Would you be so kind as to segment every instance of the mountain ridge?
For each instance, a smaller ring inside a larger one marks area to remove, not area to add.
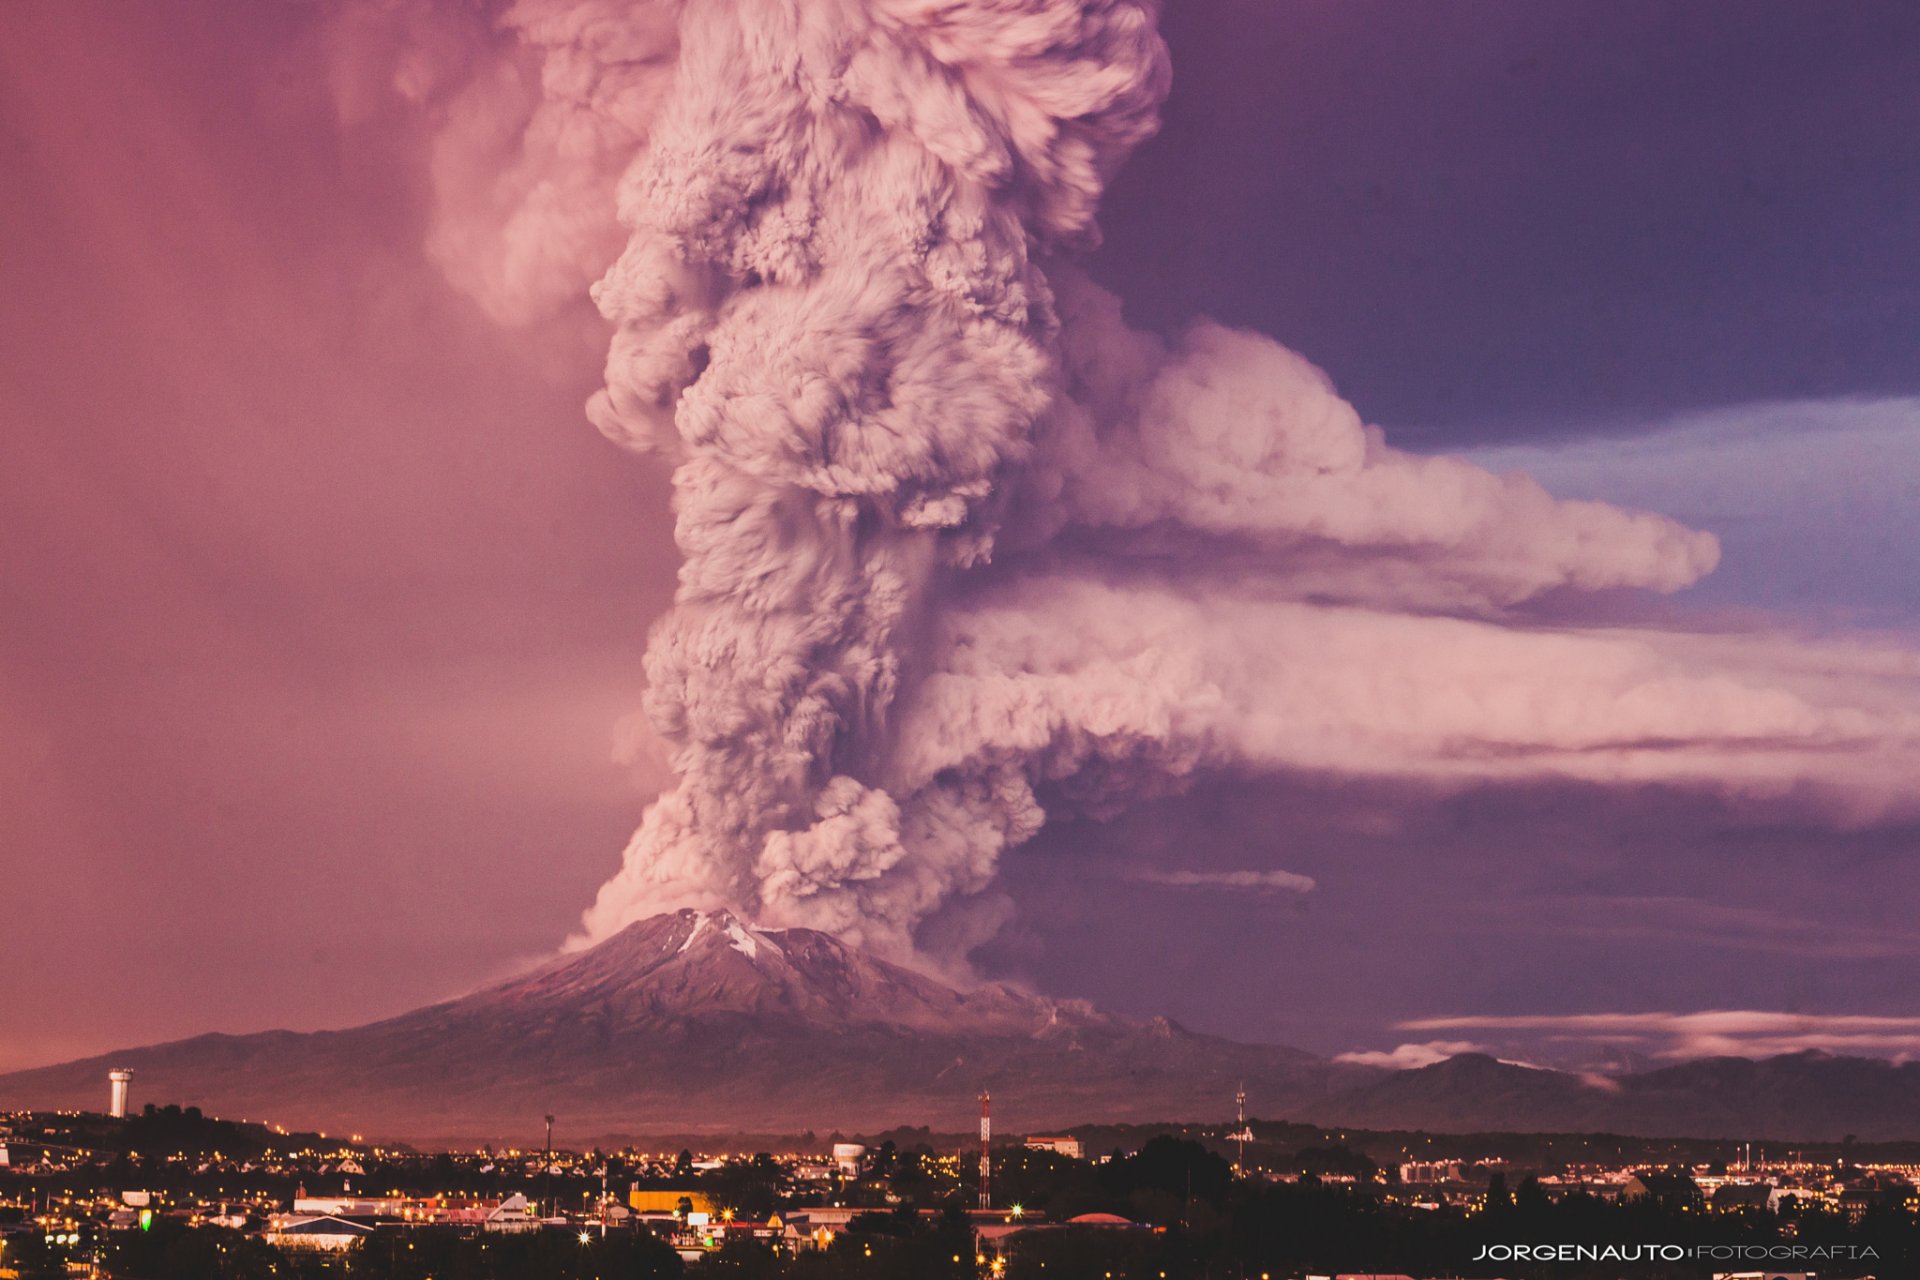
[[[637,922],[605,942],[462,996],[357,1027],[334,1031],[204,1035],[0,1076],[0,1106],[98,1106],[99,1082],[110,1065],[132,1067],[140,1095],[198,1105],[210,1113],[344,1132],[456,1142],[505,1140],[545,1112],[566,1113],[573,1133],[772,1131],[965,1123],[982,1088],[1001,1094],[1005,1120],[1038,1126],[1094,1114],[1148,1120],[1210,1101],[1223,1111],[1242,1076],[1268,1096],[1305,1104],[1373,1074],[1295,1049],[1242,1044],[1189,1031],[1168,1019],[1130,1018],[992,983],[964,993],[811,930],[760,930],[728,912],[679,911]]]
[[[1812,1054],[1697,1060],[1598,1078],[1465,1053],[1407,1072],[1340,1062],[1286,1046],[1247,1044],[1191,1031],[1170,1019],[1129,1017],[991,982],[966,993],[807,929],[761,929],[728,912],[681,911],[641,920],[604,942],[475,991],[354,1028],[314,1032],[213,1033],[0,1076],[0,1108],[98,1107],[109,1067],[132,1067],[138,1094],[234,1118],[450,1145],[525,1138],[543,1113],[561,1114],[573,1135],[884,1130],[895,1126],[965,1127],[979,1091],[992,1091],[1003,1133],[1080,1123],[1226,1119],[1242,1083],[1262,1116],[1353,1127],[1458,1131],[1600,1131],[1658,1137],[1875,1140],[1920,1137],[1920,1065]]]

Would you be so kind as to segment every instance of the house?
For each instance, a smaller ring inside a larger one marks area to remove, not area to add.
[[[790,1246],[797,1249],[806,1247],[825,1248],[830,1245],[835,1236],[845,1229],[852,1219],[864,1210],[840,1207],[815,1207],[793,1210],[782,1216],[781,1238]]]
[[[1698,1184],[1686,1173],[1644,1171],[1630,1176],[1622,1186],[1618,1199],[1623,1203],[1646,1199],[1670,1209],[1697,1210],[1704,1208],[1705,1198]]]
[[[1886,1194],[1878,1189],[1868,1186],[1854,1186],[1843,1190],[1834,1202],[1835,1206],[1847,1219],[1850,1225],[1857,1226],[1871,1209],[1889,1202]]]
[[[1082,1143],[1079,1139],[1070,1135],[1035,1135],[1025,1138],[1024,1147],[1029,1150],[1044,1150],[1074,1159],[1084,1159],[1084,1151]]]

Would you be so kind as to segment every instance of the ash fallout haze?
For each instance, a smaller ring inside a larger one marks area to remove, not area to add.
[[[1920,1052],[1920,550],[1920,272],[1910,235],[1920,196],[1920,20],[1904,5],[1189,3],[1136,0],[542,0],[261,5],[195,0],[176,6],[17,3],[0,10],[0,771],[0,1070],[200,1033],[343,1027],[471,991],[465,1019],[517,972],[550,996],[651,938],[690,939],[712,919],[806,975],[849,973],[998,1026],[1074,1024],[1172,1072],[1146,1018],[1321,1056],[1257,1061],[1303,1099],[1479,1051],[1585,1070],[1812,1051],[1902,1059]]]

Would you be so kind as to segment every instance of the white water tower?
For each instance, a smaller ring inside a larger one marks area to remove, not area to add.
[[[109,1071],[110,1092],[109,1115],[114,1118],[125,1118],[127,1109],[129,1087],[133,1074],[131,1069],[122,1068]]]

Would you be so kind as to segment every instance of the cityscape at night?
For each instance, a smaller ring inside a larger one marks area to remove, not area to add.
[[[838,1134],[689,1141],[678,1150],[579,1149],[542,1134],[537,1145],[436,1153],[205,1117],[197,1109],[148,1105],[122,1119],[96,1113],[15,1113],[4,1116],[7,1160],[0,1167],[0,1227],[13,1267],[106,1270],[128,1262],[166,1276],[514,1274],[575,1277],[708,1275],[994,1278],[1031,1271],[1128,1275],[1403,1275],[1440,1251],[1500,1261],[1509,1274],[1539,1274],[1509,1241],[1563,1225],[1625,1232],[1611,1260],[1642,1264],[1681,1259],[1725,1273],[1739,1260],[1832,1273],[1866,1263],[1903,1265],[1915,1256],[1920,1144],[1823,1143],[1770,1152],[1753,1144],[1590,1135],[1327,1130],[1236,1115],[1230,1123],[1106,1126],[994,1138],[916,1128],[854,1138]],[[1558,1259],[1567,1275],[1619,1274],[1598,1244]]]

